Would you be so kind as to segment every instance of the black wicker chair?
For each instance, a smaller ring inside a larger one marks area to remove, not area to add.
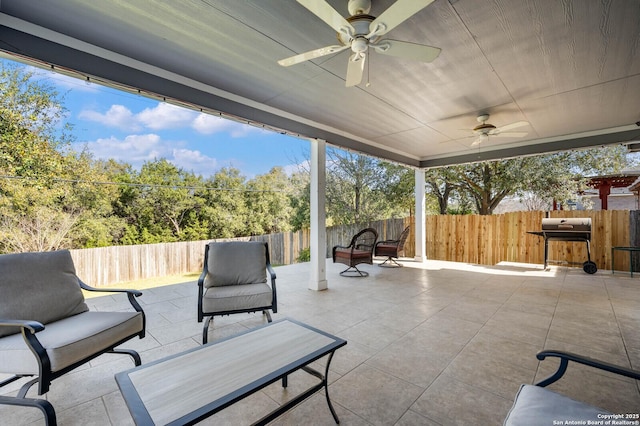
[[[403,265],[399,264],[396,260],[400,255],[404,253],[404,246],[409,235],[411,227],[407,226],[396,240],[385,240],[377,242],[375,246],[374,255],[388,257],[378,266],[385,267],[402,267]]]
[[[378,235],[376,230],[372,228],[367,228],[358,232],[351,240],[349,246],[334,246],[332,250],[333,263],[343,263],[349,267],[339,274],[350,277],[365,277],[369,275],[368,272],[359,270],[356,265],[363,264],[373,264],[373,252]]]

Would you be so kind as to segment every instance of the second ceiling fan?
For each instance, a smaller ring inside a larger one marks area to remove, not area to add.
[[[377,17],[369,15],[371,0],[349,0],[348,9],[351,16],[346,19],[324,0],[295,0],[337,31],[338,41],[342,44],[328,46],[299,54],[277,61],[282,66],[289,66],[313,59],[342,51],[350,48],[353,52],[349,58],[346,79],[346,87],[358,85],[362,80],[367,52],[370,48],[382,54],[426,62],[431,62],[440,54],[440,48],[414,43],[389,39],[381,39],[382,36],[433,2],[435,0],[398,0]]]
[[[473,133],[478,137],[472,142],[471,146],[476,146],[488,140],[489,136],[510,137],[523,137],[527,135],[527,132],[512,132],[511,130],[529,125],[530,123],[526,121],[520,121],[512,123],[499,127],[493,126],[495,125],[486,122],[489,120],[489,114],[482,114],[477,116],[476,120],[481,124],[472,129]]]

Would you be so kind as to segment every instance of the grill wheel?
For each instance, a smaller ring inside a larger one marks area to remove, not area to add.
[[[588,274],[594,274],[597,272],[597,268],[596,264],[592,261],[585,261],[583,264],[583,270]]]

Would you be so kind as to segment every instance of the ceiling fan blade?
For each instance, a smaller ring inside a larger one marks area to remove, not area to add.
[[[488,133],[492,136],[499,137],[523,137],[527,135],[529,133],[525,132],[502,132],[498,133]]]
[[[519,121],[517,122],[511,123],[501,127],[495,129],[492,133],[493,134],[498,134],[503,132],[506,131],[525,126],[529,125],[530,123],[526,121]]]
[[[477,146],[484,142],[488,140],[488,136],[486,135],[481,135],[471,143],[471,146]]]
[[[369,28],[371,33],[378,35],[382,35],[387,33],[400,24],[433,2],[435,0],[398,0],[393,4],[374,20],[370,24]]]
[[[346,34],[347,36],[351,36],[355,31],[354,27],[330,5],[325,0],[297,0],[297,2],[305,7],[315,15],[330,26],[337,32]]]
[[[286,67],[306,61],[327,55],[339,52],[349,48],[349,46],[332,45],[306,52],[287,58],[279,60],[278,64]]]
[[[436,59],[441,52],[440,48],[414,43],[402,41],[386,39],[376,44],[370,44],[376,51],[382,54],[404,58],[426,62],[430,62]]]
[[[346,86],[349,87],[358,85],[362,80],[364,69],[364,64],[366,59],[365,55],[359,53],[355,53],[349,58],[346,79]]]

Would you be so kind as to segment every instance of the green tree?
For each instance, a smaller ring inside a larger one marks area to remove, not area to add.
[[[414,172],[406,167],[391,163],[381,162],[382,174],[381,178],[378,184],[378,193],[384,197],[389,207],[388,213],[387,217],[403,217],[412,215],[415,205],[415,181]]]
[[[198,220],[198,212],[202,207],[205,201],[200,197],[195,195],[196,191],[204,186],[202,179],[175,166],[165,159],[161,159],[145,163],[142,167],[137,179],[140,185],[139,196],[134,199],[132,212],[137,220],[136,224],[139,241],[143,243],[151,243],[177,241],[187,241],[201,234],[202,230]]]
[[[79,217],[79,206],[68,201],[73,195],[73,188],[60,184],[60,179],[68,176],[68,172],[73,165],[63,154],[68,149],[70,140],[68,135],[69,125],[62,123],[66,113],[60,95],[51,87],[32,78],[34,73],[25,71],[20,67],[2,65],[0,69],[0,177],[0,220],[3,225],[0,235],[0,247],[3,252],[45,250],[50,250],[71,246],[69,235]]]
[[[266,174],[257,176],[247,183],[246,204],[250,214],[247,218],[247,222],[248,230],[251,235],[256,235],[289,231],[291,229],[290,222],[292,210],[289,199],[289,194],[291,191],[289,180],[282,167],[274,167]]]
[[[554,200],[563,204],[576,198],[581,191],[585,189],[588,176],[618,172],[628,164],[625,147],[620,145],[576,151],[570,151],[538,156],[524,157],[505,160],[462,165],[433,170],[430,174],[431,184],[443,188],[448,184],[449,192],[441,192],[437,195],[443,198],[442,203],[447,201],[453,191],[459,191],[461,196],[467,196],[473,199],[477,213],[485,215],[491,214],[504,198],[511,195],[528,196],[532,194],[542,199]]]
[[[302,170],[294,173],[289,178],[292,190],[289,195],[291,209],[292,209],[290,224],[293,232],[303,229],[310,229],[310,175],[308,171]]]
[[[248,211],[244,194],[246,187],[246,180],[239,170],[234,168],[223,168],[206,181],[207,189],[200,195],[204,200],[204,205],[202,213],[202,220],[209,238],[229,238],[247,235],[246,226]]]
[[[327,179],[326,191],[328,216],[334,224],[363,223],[369,222],[377,219],[384,215],[388,209],[388,204],[383,196],[381,197],[378,190],[383,186],[384,171],[378,160],[371,157],[333,149],[328,151]]]

